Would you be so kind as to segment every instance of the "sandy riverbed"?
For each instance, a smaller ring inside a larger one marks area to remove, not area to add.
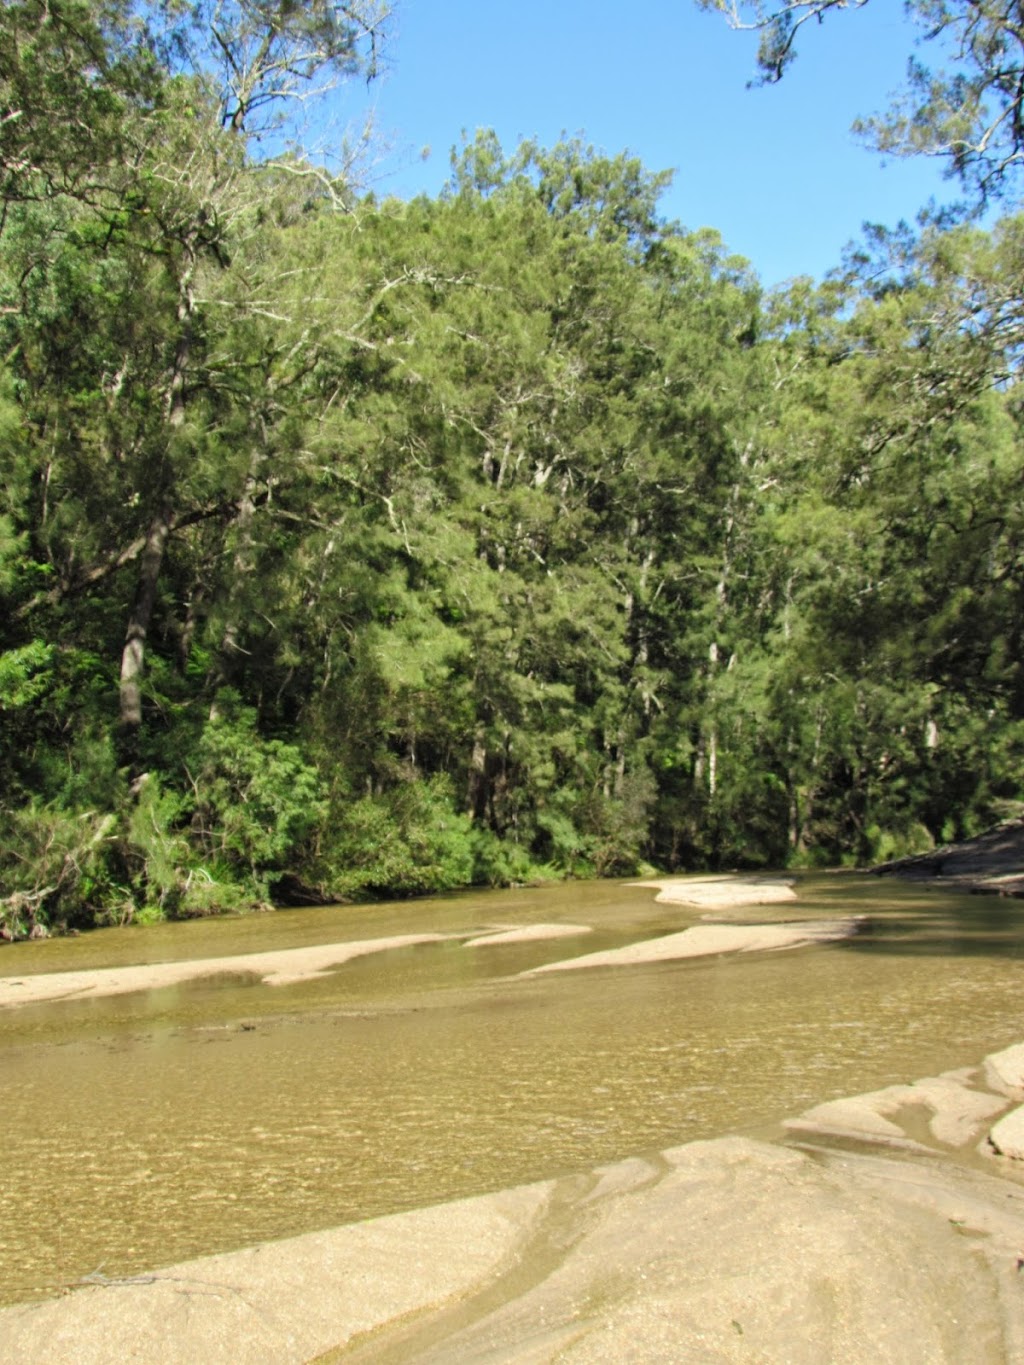
[[[162,963],[50,973],[21,977],[0,977],[0,1008],[51,1000],[93,998],[155,989],[222,974],[255,975],[268,985],[284,985],[321,976],[355,958],[399,948],[442,941],[446,936],[438,934],[408,935],[222,957]]]

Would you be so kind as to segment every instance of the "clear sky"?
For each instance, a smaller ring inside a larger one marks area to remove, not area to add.
[[[935,162],[924,159],[882,161],[849,132],[853,118],[885,108],[888,94],[901,84],[915,36],[898,0],[876,0],[860,12],[835,14],[823,25],[805,26],[801,55],[780,86],[746,89],[755,70],[756,36],[732,32],[722,17],[700,11],[688,0],[438,0],[399,0],[387,73],[368,92],[379,129],[393,149],[372,171],[372,186],[379,195],[437,194],[448,176],[450,150],[465,131],[494,127],[507,151],[528,136],[547,146],[577,132],[609,155],[627,149],[652,170],[675,169],[674,185],[662,201],[664,215],[690,228],[715,227],[730,250],[748,258],[767,286],[802,273],[818,277],[840,262],[843,245],[858,236],[862,222],[908,221],[933,195],[941,201],[956,196]],[[358,116],[361,94],[349,87],[346,112]]]

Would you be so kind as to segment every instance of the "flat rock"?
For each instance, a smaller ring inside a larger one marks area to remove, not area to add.
[[[929,1150],[919,1138],[925,1136],[946,1146],[961,1147],[976,1142],[990,1119],[1006,1107],[1005,1097],[977,1090],[967,1083],[970,1072],[959,1071],[820,1104],[785,1122],[787,1129],[870,1141],[917,1150]],[[918,1134],[922,1125],[913,1121],[922,1114],[926,1115],[926,1132]]]
[[[990,1129],[988,1141],[998,1154],[1018,1160],[1024,1161],[1024,1105],[1011,1111]]]
[[[148,1365],[299,1365],[394,1319],[434,1309],[505,1272],[547,1205],[551,1186],[540,1184],[485,1197],[457,1202],[183,1263],[142,1276],[77,1289],[64,1298],[0,1309],[0,1364],[10,1365],[105,1365],[126,1361]]]
[[[970,839],[885,863],[872,869],[876,874],[921,880],[940,880],[952,885],[1008,892],[1018,891],[1014,884],[1024,878],[1024,819],[1010,819]]]
[[[987,1056],[983,1064],[986,1082],[990,1088],[1012,1099],[1024,1100],[1024,1043],[1019,1043]]]
[[[1024,1204],[1019,1183],[932,1156],[914,1158],[799,1150],[739,1137],[690,1144],[552,1181],[189,1262],[123,1281],[109,1280],[58,1299],[0,1310],[0,1365],[105,1365],[116,1360],[152,1365],[296,1365],[309,1361],[406,1365],[605,1365],[692,1362],[696,1365],[819,1365],[826,1360],[851,1365],[996,1365],[1024,1359],[1024,1303],[1016,1264],[1024,1239]]]

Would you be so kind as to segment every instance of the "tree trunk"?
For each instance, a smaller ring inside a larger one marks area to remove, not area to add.
[[[138,761],[138,745],[142,722],[141,682],[144,670],[146,641],[155,603],[164,554],[172,523],[172,513],[168,491],[171,484],[166,450],[163,455],[163,468],[155,471],[157,486],[163,489],[163,497],[149,525],[140,561],[135,597],[129,618],[121,660],[119,734],[122,757],[135,777]],[[179,329],[175,353],[165,397],[166,422],[171,431],[180,428],[184,422],[186,406],[186,375],[192,349],[192,319],[194,308],[192,284],[196,256],[190,243],[186,249],[185,264],[178,284],[179,296],[177,314]]]
[[[170,510],[164,506],[156,515],[148,528],[145,547],[140,558],[140,567],[135,597],[129,618],[121,660],[119,728],[122,748],[129,765],[134,767],[142,721],[142,699],[141,686],[145,660],[145,645],[156,599],[159,577],[171,523]]]
[[[469,766],[467,798],[467,813],[471,819],[481,822],[486,814],[488,797],[486,776],[487,762],[487,751],[483,727],[478,727],[474,737],[474,742]]]

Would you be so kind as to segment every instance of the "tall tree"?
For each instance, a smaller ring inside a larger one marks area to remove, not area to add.
[[[901,155],[924,154],[943,158],[970,196],[982,206],[991,199],[1015,198],[1024,157],[1024,8],[1015,0],[908,0],[905,9],[920,27],[923,46],[935,53],[936,66],[914,56],[909,60],[905,90],[888,111],[861,119],[856,128],[881,149]],[[869,0],[709,0],[697,0],[702,8],[723,12],[735,29],[753,29],[760,34],[758,61],[762,79],[770,83],[780,81],[797,54],[797,40],[805,26],[817,24],[844,10],[862,8]]]

